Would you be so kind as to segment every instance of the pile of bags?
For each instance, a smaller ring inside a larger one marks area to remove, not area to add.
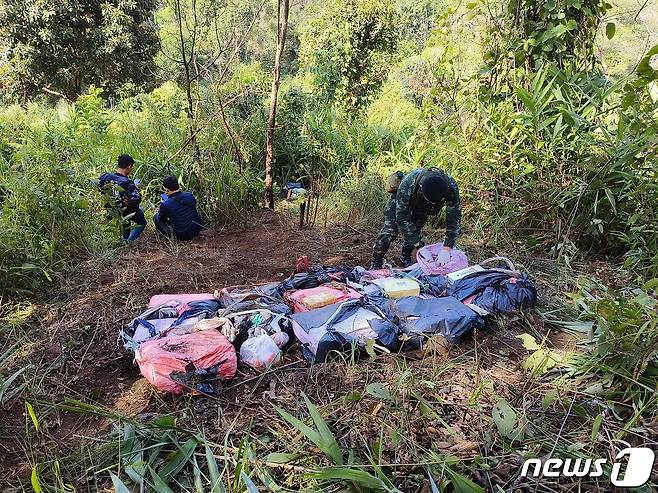
[[[235,378],[239,361],[260,372],[278,364],[283,360],[283,351],[298,340],[308,362],[323,362],[334,353],[358,348],[384,352],[394,352],[421,348],[428,338],[439,334],[452,343],[458,343],[475,329],[484,327],[486,318],[491,315],[512,313],[517,310],[534,306],[537,298],[536,288],[526,273],[519,272],[507,259],[495,258],[470,267],[463,252],[453,249],[451,261],[444,265],[435,265],[434,256],[441,248],[440,244],[426,247],[418,253],[418,263],[404,270],[390,268],[370,271],[361,267],[343,268],[314,266],[283,281],[249,288],[232,287],[213,293],[161,295],[152,297],[146,310],[119,333],[125,347],[133,353],[143,375],[158,389],[174,393],[213,394],[215,382]]]

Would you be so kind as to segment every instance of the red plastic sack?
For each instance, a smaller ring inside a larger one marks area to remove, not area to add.
[[[174,335],[144,342],[140,346],[135,354],[135,358],[140,368],[142,375],[159,390],[179,394],[189,390],[192,394],[199,393],[198,383],[209,380],[228,380],[235,376],[237,369],[237,356],[234,346],[218,331],[214,329],[209,329],[181,335]]]
[[[292,306],[295,313],[298,313],[345,301],[351,299],[357,299],[362,297],[361,294],[345,285],[337,283],[329,283],[318,287],[293,291],[285,294],[284,298],[287,303]]]

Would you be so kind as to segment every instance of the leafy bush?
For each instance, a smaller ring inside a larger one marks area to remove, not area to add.
[[[118,242],[117,225],[99,220],[105,215],[94,182],[103,171],[113,170],[118,154],[129,153],[137,160],[135,175],[143,180],[144,209],[151,211],[159,200],[160,179],[166,174],[176,174],[183,184],[197,194],[202,214],[209,224],[243,222],[259,202],[261,186],[259,168],[240,168],[226,151],[232,149],[226,134],[216,130],[201,140],[205,159],[196,163],[183,148],[187,138],[186,122],[182,105],[182,92],[173,84],[167,84],[152,92],[127,99],[114,108],[108,107],[99,89],[92,89],[73,104],[61,102],[54,108],[33,102],[25,107],[10,106],[0,111],[0,292],[34,291],[82,260],[95,257]],[[94,215],[98,220],[88,221]]]

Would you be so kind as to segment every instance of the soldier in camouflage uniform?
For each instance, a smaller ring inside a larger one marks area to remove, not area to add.
[[[458,187],[454,179],[443,171],[435,168],[419,168],[402,177],[397,190],[388,189],[391,195],[386,205],[384,213],[385,222],[373,247],[373,259],[371,268],[378,268],[382,266],[384,257],[392,242],[401,230],[404,240],[399,262],[405,267],[412,263],[411,255],[415,247],[419,248],[424,245],[421,235],[422,229],[429,216],[438,214],[445,205],[446,209],[446,235],[443,252],[439,255],[438,262],[445,263],[449,260],[451,251],[460,233],[461,205]]]

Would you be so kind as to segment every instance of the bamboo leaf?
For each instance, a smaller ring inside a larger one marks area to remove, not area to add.
[[[599,413],[596,417],[593,424],[591,436],[591,441],[593,442],[595,441],[601,426],[603,417],[602,418],[602,414]]]
[[[191,438],[181,446],[179,446],[179,450],[170,456],[159,472],[160,477],[167,482],[171,479],[188,463],[198,444],[198,442],[195,438]]]
[[[110,472],[110,476],[115,490],[115,493],[131,493],[130,491],[123,481],[117,476],[114,473]]]
[[[334,436],[315,405],[303,394],[304,399],[309,410],[309,412],[318,430],[323,446],[319,446],[336,464],[341,465],[343,464],[342,452]]]
[[[38,473],[37,466],[32,467],[31,478],[31,484],[35,492],[36,493],[41,493],[42,489],[40,485]]]
[[[375,477],[363,470],[347,467],[329,467],[321,470],[316,473],[311,474],[312,477],[323,480],[347,480],[355,482],[364,487],[369,488],[389,490],[381,479]]]
[[[455,493],[485,493],[484,489],[466,477],[448,468],[445,470],[450,477]]]
[[[196,493],[204,493],[204,487],[202,477],[202,473],[197,461],[196,456],[192,455],[193,472],[193,476],[195,488]]]
[[[25,406],[28,413],[36,430],[38,431],[39,429],[39,422],[33,407],[28,401],[25,401]]]
[[[302,454],[292,453],[271,453],[266,456],[263,459],[264,462],[280,464],[285,464],[294,461],[304,456]]]
[[[249,476],[243,471],[241,471],[240,476],[246,488],[249,493],[259,493],[259,490]]]
[[[153,485],[158,493],[175,493],[162,478],[149,466],[148,468],[153,480]]]
[[[431,474],[428,473],[428,477],[430,484],[431,489],[431,493],[441,493],[441,492],[438,487]]]
[[[221,477],[216,459],[210,447],[206,443],[205,448],[206,455],[206,459],[208,466],[209,474],[211,482],[211,493],[226,493],[226,489]]]

